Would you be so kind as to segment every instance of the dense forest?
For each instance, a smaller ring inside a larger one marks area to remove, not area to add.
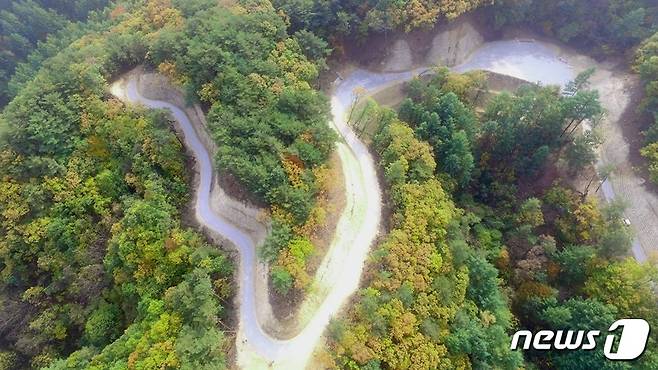
[[[371,105],[364,121],[380,122],[379,130],[373,139],[383,167],[393,203],[392,228],[385,240],[374,250],[368,271],[368,280],[347,320],[337,320],[329,327],[329,335],[335,342],[336,365],[340,368],[378,369],[383,368],[440,369],[477,367],[519,368],[522,363],[521,353],[509,351],[507,332],[512,324],[512,318],[494,266],[486,258],[486,251],[468,247],[464,235],[478,220],[457,207],[436,174],[437,165],[431,145],[418,139],[410,126],[396,118],[395,114]],[[500,248],[494,239],[491,243]]]
[[[490,13],[495,27],[503,27],[509,25],[523,25],[592,53],[597,56],[626,53],[658,29],[658,4],[651,0],[617,0],[583,1],[571,0],[561,1],[525,0],[503,0],[497,2]]]
[[[441,68],[430,78],[416,79],[407,86],[408,97],[396,113],[368,102],[365,116],[354,122],[357,132],[365,132],[362,127],[377,127],[372,140],[379,154],[394,205],[393,229],[372,255],[367,284],[347,318],[335,321],[330,331],[336,363],[340,368],[427,368],[439,360],[442,368],[461,368],[468,363],[475,368],[516,368],[522,364],[517,352],[508,352],[510,326],[534,330],[573,327],[592,330],[605,330],[611,321],[625,317],[643,317],[655,325],[658,313],[650,278],[657,270],[625,257],[630,246],[630,234],[622,223],[619,203],[603,207],[585,191],[574,190],[567,184],[556,183],[521,197],[519,182],[532,179],[552,161],[562,163],[566,172],[577,172],[595,163],[594,149],[598,142],[573,129],[586,120],[591,120],[601,113],[597,92],[587,90],[588,71],[569,84],[572,94],[563,95],[556,87],[521,86],[514,94],[502,93],[490,99],[481,115],[475,114],[476,97],[482,94],[481,74],[453,75]],[[542,368],[632,368],[628,365],[608,362],[600,353],[589,351],[548,353],[528,351],[525,358]],[[652,348],[658,337],[653,333],[647,351],[633,368],[655,368],[658,355]],[[583,154],[577,157],[591,160],[569,160],[573,151]]]
[[[67,369],[152,368],[214,369],[231,367],[233,339],[234,260],[193,227],[185,214],[191,192],[190,163],[166,113],[126,106],[108,94],[108,83],[140,63],[167,76],[206,111],[209,131],[219,150],[213,162],[221,175],[231,175],[252,201],[268,208],[273,227],[258,256],[269,263],[273,287],[283,298],[310,288],[308,259],[318,251],[311,241],[312,231],[325,221],[326,209],[321,199],[337,134],[329,128],[330,104],[319,82],[334,51],[341,50],[344,40],[431,27],[477,8],[494,27],[528,26],[599,56],[635,54],[635,66],[647,91],[641,109],[654,119],[642,151],[654,181],[658,182],[658,33],[658,6],[649,0],[568,1],[510,0],[494,2],[476,0],[344,1],[304,0],[206,0],[88,1],[24,0],[0,2],[0,261],[0,369],[31,368]],[[390,208],[389,229],[372,249],[360,290],[348,308],[328,326],[328,367],[344,369],[515,368],[658,368],[657,335],[653,330],[645,353],[637,363],[607,362],[600,351],[549,352],[509,350],[510,333],[518,329],[606,329],[616,318],[641,317],[658,326],[658,308],[651,279],[658,277],[655,267],[627,258],[631,235],[622,220],[623,204],[600,205],[594,195],[597,185],[596,150],[601,141],[596,125],[603,113],[596,91],[588,89],[589,70],[579,76],[562,91],[554,86],[523,85],[513,92],[490,93],[484,73],[453,74],[443,67],[406,85],[406,99],[396,111],[364,101],[351,124],[377,155]],[[586,173],[586,186],[577,187],[567,178]],[[563,175],[539,185],[546,171]],[[588,121],[594,130],[579,130]]]
[[[24,0],[14,1],[6,0],[0,2],[0,32],[2,39],[0,46],[0,106],[4,106],[18,92],[15,86],[10,85],[10,78],[21,64],[38,63],[44,56],[32,53],[40,43],[43,49],[64,47],[69,43],[84,35],[84,27],[81,21],[85,21],[90,12],[101,9],[108,4],[108,0],[80,0],[74,1]],[[60,51],[56,49],[51,52]]]
[[[202,236],[182,225],[180,212],[187,202],[189,191],[182,147],[165,115],[130,109],[106,96],[106,82],[128,66],[144,60],[146,35],[157,35],[162,25],[158,25],[159,10],[150,12],[138,8],[115,15],[108,32],[87,34],[83,42],[74,43],[44,63],[42,67],[3,111],[2,120],[5,127],[0,158],[1,202],[0,274],[2,279],[0,339],[0,363],[3,368],[71,368],[119,366],[150,367],[153,363],[212,369],[225,362],[226,353],[219,324],[225,317],[221,308],[232,295],[232,264],[222,252],[208,246]]]

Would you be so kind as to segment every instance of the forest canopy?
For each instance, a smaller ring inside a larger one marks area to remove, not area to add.
[[[430,368],[432,361],[439,361],[441,368],[518,368],[524,363],[517,352],[509,352],[510,330],[572,329],[604,331],[614,320],[638,314],[654,325],[658,312],[651,281],[656,278],[656,268],[625,257],[630,246],[630,233],[622,221],[620,203],[602,207],[586,188],[582,193],[558,182],[527,195],[517,190],[522,181],[532,181],[558,156],[569,156],[569,148],[579,146],[588,133],[580,133],[574,128],[602,113],[597,93],[587,89],[588,70],[567,86],[575,93],[566,95],[551,86],[522,85],[513,93],[503,92],[490,97],[478,115],[475,111],[486,92],[486,82],[479,73],[456,77],[443,67],[406,85],[407,98],[395,113],[368,101],[360,107],[366,114],[355,114],[354,128],[367,138],[374,125],[373,145],[379,155],[394,206],[391,229],[386,239],[376,247],[367,271],[367,281],[351,311],[330,326],[332,360],[340,368]],[[631,368],[607,361],[599,351],[545,352],[526,351],[525,360],[542,368]],[[658,337],[652,333],[644,356],[632,366],[647,369],[655,367],[658,355],[651,347]],[[564,171],[581,171],[594,161],[572,163],[566,159]],[[598,142],[586,140],[584,150],[593,152]]]
[[[43,50],[54,44],[61,46],[83,35],[81,25],[76,23],[85,20],[90,12],[102,9],[108,4],[108,0],[87,0],[65,1],[37,0],[21,0],[17,1],[0,1],[0,33],[3,39],[0,45],[0,106],[4,106],[17,92],[9,86],[9,82],[16,68],[22,63],[27,62],[28,57],[35,59],[40,57],[29,55],[40,45]]]
[[[557,1],[521,0],[486,1],[476,0],[331,1],[321,0],[125,0],[21,0],[0,2],[0,274],[0,370],[19,368],[76,369],[216,369],[231,368],[235,350],[235,262],[224,248],[199,231],[186,215],[192,191],[192,165],[167,113],[129,106],[108,94],[108,83],[139,64],[166,76],[206,113],[209,134],[219,149],[213,161],[219,174],[245,193],[245,199],[267,209],[272,229],[257,254],[268,265],[273,296],[288,299],[312,290],[311,260],[319,252],[312,231],[327,221],[326,189],[337,135],[327,123],[332,119],[326,81],[336,78],[329,67],[344,42],[431,27],[477,9],[494,27],[525,26],[599,56],[629,54],[637,48],[635,64],[646,92],[641,108],[652,120],[643,151],[653,181],[658,182],[658,8],[653,0]],[[595,351],[562,352],[510,351],[510,334],[515,330],[565,329],[604,330],[617,318],[640,317],[657,327],[658,311],[653,280],[658,277],[656,267],[627,258],[632,237],[623,217],[623,203],[603,204],[593,195],[600,179],[595,167],[600,139],[597,124],[604,113],[597,91],[589,89],[590,69],[564,87],[525,84],[506,92],[489,91],[485,73],[454,74],[439,66],[405,85],[405,99],[395,111],[371,101],[359,102],[350,126],[371,148],[380,170],[388,212],[384,231],[369,255],[361,288],[343,313],[334,317],[327,329],[326,366],[335,369],[377,369],[658,368],[657,333],[652,330],[646,352],[636,364],[611,362]],[[581,189],[566,180],[585,174],[587,186]],[[545,173],[560,173],[547,184],[539,181]]]
[[[590,1],[555,1],[533,0],[502,0],[496,2],[491,13],[495,27],[510,25],[525,25],[545,34],[594,53],[599,56],[603,56],[611,54],[622,54],[634,47],[658,29],[658,4],[652,0],[612,0]]]

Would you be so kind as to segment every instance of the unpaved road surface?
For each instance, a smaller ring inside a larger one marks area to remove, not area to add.
[[[604,198],[608,201],[615,199],[621,199],[626,206],[625,215],[631,222],[631,228],[635,236],[632,247],[632,252],[637,261],[644,262],[658,253],[658,195],[648,187],[644,180],[631,164],[630,146],[623,132],[625,125],[631,123],[621,120],[626,109],[637,109],[636,102],[631,101],[629,90],[637,88],[639,82],[637,77],[609,69],[600,68],[593,78],[592,85],[600,91],[602,104],[607,109],[607,116],[603,123],[603,127],[605,134],[605,141],[601,147],[599,161],[601,166],[610,164],[614,168],[613,173],[601,187]]]

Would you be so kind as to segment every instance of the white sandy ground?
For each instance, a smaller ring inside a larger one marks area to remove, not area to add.
[[[345,80],[337,81],[331,99],[333,126],[341,136],[337,149],[345,177],[346,205],[340,217],[333,242],[317,273],[310,293],[300,309],[300,320],[305,325],[301,332],[290,340],[279,340],[267,334],[263,329],[272,318],[267,292],[266,268],[256,260],[255,248],[262,240],[265,228],[254,223],[258,210],[251,209],[225,195],[216,184],[211,158],[215,149],[204,129],[191,123],[188,115],[201,114],[200,110],[187,108],[182,100],[165,96],[151,99],[142,96],[138,88],[141,72],[134,73],[112,85],[112,92],[124,101],[143,104],[148,107],[170,109],[184,136],[186,146],[196,158],[199,184],[195,196],[196,219],[213,234],[235,246],[240,255],[239,275],[239,320],[236,344],[238,366],[245,369],[301,369],[305,368],[330,319],[339,314],[342,307],[356,290],[369,249],[377,234],[381,218],[381,194],[373,160],[365,146],[348,126],[345,117],[353,101],[355,89],[359,88],[370,94],[396,83],[409,80],[438,61],[453,67],[454,71],[463,72],[475,69],[482,69],[545,84],[562,84],[572,79],[580,71],[592,66],[599,67],[591,86],[601,90],[602,102],[609,112],[604,126],[608,140],[602,149],[601,162],[615,164],[618,170],[611,179],[611,184],[603,184],[604,191],[611,194],[611,188],[629,193],[640,203],[648,196],[641,191],[641,184],[628,165],[628,153],[617,119],[630,100],[624,90],[628,79],[585,57],[562,51],[554,44],[527,39],[509,39],[485,44],[473,26],[462,25],[436,36],[425,67],[414,68],[408,56],[398,56],[384,64],[389,69],[407,71],[392,73],[379,73],[356,69],[349,73]],[[627,214],[634,224],[658,234],[658,216],[646,214],[636,202],[630,204]],[[396,51],[403,53],[410,52],[400,41],[396,43]],[[447,52],[443,54],[437,48],[444,48]]]

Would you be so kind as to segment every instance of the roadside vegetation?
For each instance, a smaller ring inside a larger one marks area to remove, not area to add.
[[[432,28],[437,21],[446,19],[451,20],[462,14],[475,9],[488,2],[480,0],[442,0],[382,1],[372,0],[362,1],[358,0],[328,1],[302,0],[274,0],[273,3],[276,8],[284,11],[293,31],[304,30],[312,30],[321,36],[330,40],[334,46],[339,47],[341,38],[348,37],[364,37],[371,33],[395,32],[401,30],[408,32],[417,28]]]
[[[268,2],[246,2],[242,5],[224,6],[199,6],[199,11],[186,1],[188,17],[167,21],[149,51],[150,62],[179,82],[190,92],[190,97],[202,103],[208,112],[207,117],[210,132],[219,149],[215,162],[220,174],[232,174],[246,190],[271,209],[273,231],[260,251],[261,257],[270,263],[274,287],[280,294],[288,294],[292,288],[302,293],[310,284],[306,263],[316,248],[309,239],[327,212],[316,200],[327,170],[327,162],[337,137],[327,124],[330,118],[328,101],[325,96],[313,88],[327,53],[327,43],[310,32],[289,36],[283,19]]]

